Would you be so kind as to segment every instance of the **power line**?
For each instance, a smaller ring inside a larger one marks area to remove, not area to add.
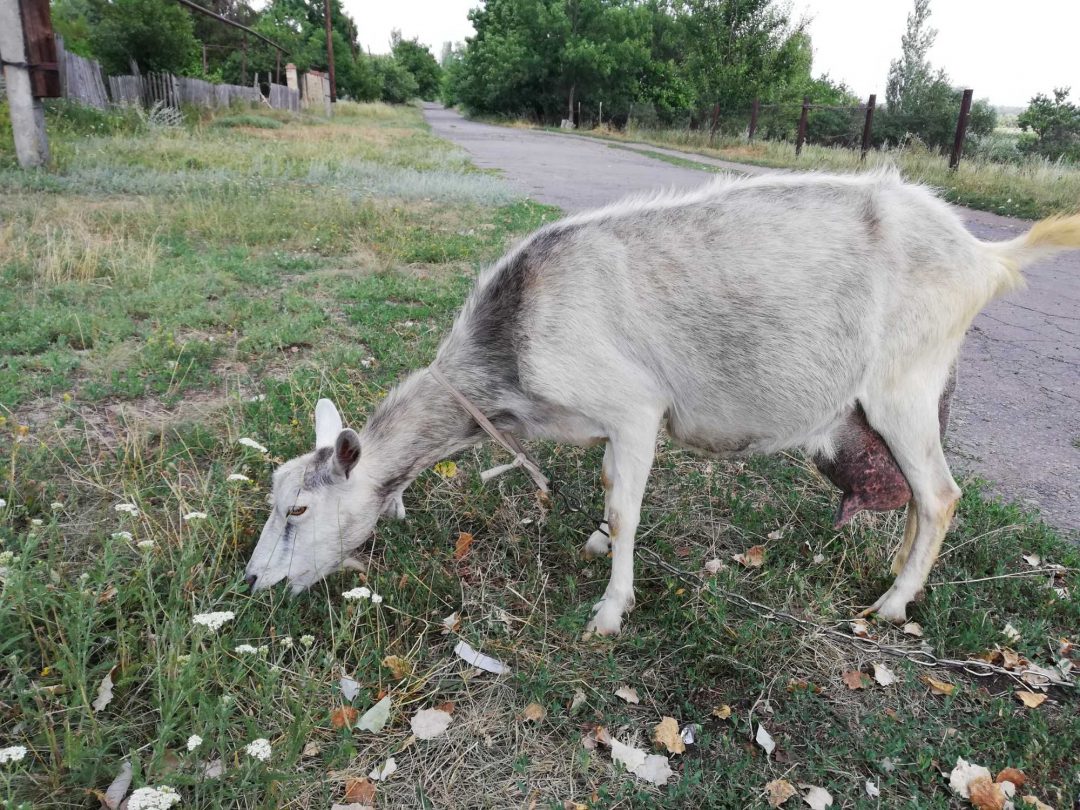
[[[228,25],[242,30],[265,42],[279,51],[288,55],[289,51],[263,35],[246,26],[231,20],[199,5],[191,0],[175,0],[180,4],[193,10],[222,22]]]

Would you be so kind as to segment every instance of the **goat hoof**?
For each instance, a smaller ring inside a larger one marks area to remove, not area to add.
[[[603,599],[593,607],[594,616],[586,626],[586,632],[601,636],[614,636],[619,634],[621,628],[622,612],[613,602],[607,599]]]
[[[910,600],[900,597],[894,589],[890,588],[870,606],[860,612],[857,617],[864,618],[874,615],[878,618],[891,623],[901,625],[907,622],[906,609],[907,604]]]
[[[610,540],[608,536],[599,531],[594,531],[584,546],[584,555],[586,559],[592,559],[606,556],[610,548]]]

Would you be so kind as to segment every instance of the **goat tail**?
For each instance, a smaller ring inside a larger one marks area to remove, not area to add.
[[[1036,222],[1026,234],[1011,240],[1000,242],[982,242],[983,246],[991,252],[1006,272],[1006,277],[1002,279],[1001,291],[1021,287],[1024,283],[1021,273],[1022,268],[1041,258],[1063,250],[1080,249],[1080,214],[1053,216]]]

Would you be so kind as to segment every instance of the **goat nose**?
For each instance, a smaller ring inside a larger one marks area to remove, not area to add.
[[[250,589],[254,590],[255,585],[258,578],[257,575],[252,574],[245,577],[245,581]]]

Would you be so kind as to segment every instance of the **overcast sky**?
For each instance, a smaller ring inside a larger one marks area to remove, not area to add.
[[[954,84],[974,87],[976,97],[989,97],[995,105],[1022,106],[1037,92],[1049,93],[1054,86],[1072,86],[1074,101],[1080,96],[1080,0],[932,0],[931,24],[940,32],[929,58],[935,67],[944,67]],[[811,17],[809,29],[814,45],[814,75],[828,73],[833,79],[842,80],[862,97],[875,91],[883,101],[888,62],[897,56],[911,0],[792,0],[794,17]],[[466,13],[478,0],[342,0],[359,27],[361,43],[375,53],[387,52],[391,28],[400,28],[407,39],[416,36],[439,56],[444,41],[462,41],[473,33]]]

